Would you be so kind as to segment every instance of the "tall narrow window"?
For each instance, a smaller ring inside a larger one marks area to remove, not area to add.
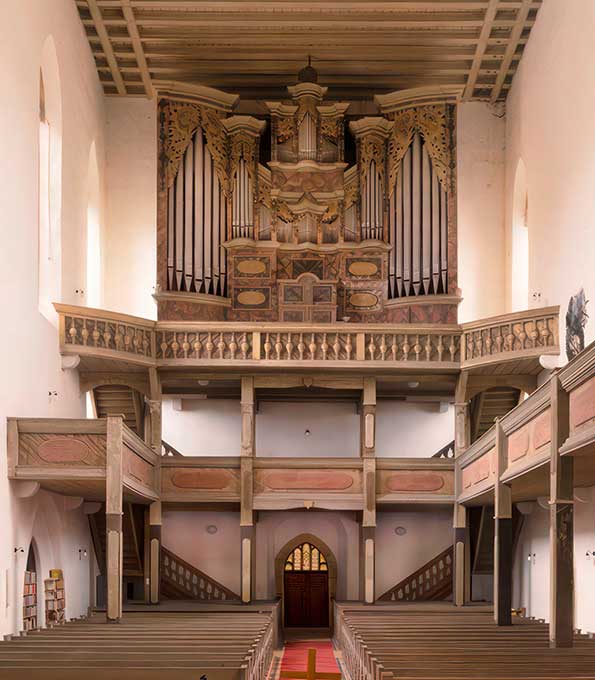
[[[49,36],[46,40],[42,52],[39,89],[38,160],[38,292],[39,310],[50,322],[57,323],[57,318],[52,303],[60,300],[61,286],[61,107],[61,100],[58,63],[53,39]]]
[[[512,252],[511,273],[512,311],[526,310],[529,305],[529,260],[528,197],[526,167],[521,158],[518,163],[515,176],[512,212]]]
[[[89,155],[88,180],[87,219],[87,246],[86,269],[86,300],[87,306],[96,308],[101,306],[101,295],[102,281],[101,270],[102,266],[100,216],[99,203],[99,177],[95,143],[93,143]]]

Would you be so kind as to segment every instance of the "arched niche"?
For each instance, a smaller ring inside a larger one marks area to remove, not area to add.
[[[315,535],[307,533],[304,533],[296,536],[285,544],[279,551],[275,559],[275,574],[276,596],[281,600],[281,621],[285,622],[284,595],[284,571],[286,562],[291,553],[298,547],[305,543],[309,543],[317,548],[325,557],[328,569],[329,611],[329,624],[332,631],[333,627],[333,608],[332,604],[336,596],[337,572],[337,561],[333,552],[327,544]]]
[[[528,200],[527,173],[523,159],[519,159],[515,173],[512,209],[511,258],[511,295],[512,311],[519,311],[526,310],[529,306],[529,253]]]

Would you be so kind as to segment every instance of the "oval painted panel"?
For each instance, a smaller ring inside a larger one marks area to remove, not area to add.
[[[371,293],[363,292],[361,293],[354,293],[350,296],[349,301],[352,306],[358,308],[366,308],[375,306],[378,302],[377,296]]]
[[[38,446],[37,453],[42,460],[48,463],[78,463],[86,461],[91,453],[90,447],[83,441],[72,438],[54,438],[43,442]]]
[[[444,485],[444,478],[439,474],[428,472],[404,472],[391,475],[386,481],[386,486],[390,491],[397,492],[419,491],[428,492],[439,491]]]
[[[181,470],[174,473],[171,478],[172,484],[178,488],[187,489],[212,490],[221,490],[228,486],[230,479],[230,474],[225,470],[211,469],[213,470]]]
[[[347,473],[320,471],[294,470],[296,471],[284,471],[267,473],[264,477],[264,485],[271,489],[278,490],[312,490],[339,491],[349,489],[353,484],[353,477]]]
[[[262,305],[265,301],[265,296],[262,292],[258,291],[242,291],[237,295],[237,300],[241,305],[252,306]]]
[[[349,272],[354,276],[363,277],[374,276],[378,271],[378,267],[375,262],[365,261],[354,261],[349,266]]]
[[[240,273],[245,274],[252,275],[261,274],[266,271],[266,266],[265,262],[258,260],[242,260],[237,263],[237,269]]]

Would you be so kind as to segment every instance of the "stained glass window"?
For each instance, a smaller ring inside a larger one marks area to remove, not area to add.
[[[285,571],[328,571],[328,566],[325,558],[318,548],[307,542],[305,542],[293,550],[287,559],[285,565]]]

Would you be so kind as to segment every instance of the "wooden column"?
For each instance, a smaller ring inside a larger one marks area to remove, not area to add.
[[[122,497],[123,481],[122,461],[123,455],[123,416],[108,416],[107,421],[106,454],[106,527],[107,563],[107,622],[119,622],[122,615],[123,540],[122,527],[123,503]]]
[[[367,604],[373,604],[375,599],[375,539],[376,517],[376,470],[375,447],[376,413],[376,377],[365,377],[363,385],[360,437],[361,454],[363,461],[364,500],[360,538],[360,554],[361,583],[360,588],[362,601]]]
[[[159,603],[160,597],[161,564],[161,545],[162,523],[162,508],[161,501],[154,501],[149,508],[149,561],[150,567],[149,571],[150,587],[150,603],[155,604]]]
[[[456,606],[462,606],[471,600],[471,580],[470,547],[468,516],[466,508],[455,501],[453,511],[454,544],[453,587],[453,601]],[[462,372],[458,378],[455,397],[455,458],[463,454],[470,445],[470,429],[469,406],[466,397],[468,377],[467,372]],[[460,469],[455,477],[455,497],[459,496],[462,491]]]
[[[559,456],[559,449],[567,438],[569,433],[569,398],[561,384],[558,374],[554,373],[550,380],[551,426],[550,478],[550,615],[549,634],[551,647],[571,647],[573,643],[574,595],[573,572],[573,458]]]
[[[495,482],[494,549],[494,591],[493,597],[494,607],[494,619],[498,626],[511,625],[513,548],[512,515],[512,498],[510,486],[501,482],[500,479],[507,466],[507,440],[498,418],[495,425],[495,450],[496,472]]]
[[[375,457],[375,440],[376,418],[376,378],[367,376],[364,380],[362,399],[360,437],[361,454],[362,458]]]
[[[255,528],[253,506],[253,500],[255,440],[255,401],[254,378],[250,377],[242,377],[241,384],[241,453],[240,466],[241,492],[240,501],[241,557],[240,561],[241,579],[241,596],[242,602],[247,603],[251,602],[253,596],[254,582],[255,551]]]
[[[162,431],[162,394],[159,376],[156,369],[150,367],[149,371],[150,389],[151,397],[149,401],[150,417],[150,425],[148,441],[147,442],[160,457],[161,453]]]

